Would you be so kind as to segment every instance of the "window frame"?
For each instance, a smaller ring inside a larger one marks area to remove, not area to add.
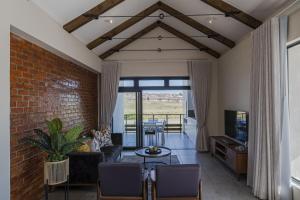
[[[288,45],[287,46],[287,55],[286,60],[287,58],[287,62],[288,72],[290,67],[289,62],[289,50],[294,47],[299,46],[300,46],[300,39]],[[294,177],[291,173],[290,176],[291,183],[295,185],[300,188],[300,178]],[[289,71],[288,74],[288,83],[289,85],[289,79],[290,79],[289,75]],[[288,85],[288,90],[289,90],[289,86]],[[290,132],[289,134],[291,134]],[[290,164],[292,164],[291,162]]]
[[[192,88],[189,86],[170,86],[169,82],[171,81],[169,80],[189,80],[189,77],[187,76],[177,76],[175,77],[121,77],[120,80],[132,80],[134,81],[134,85],[133,87],[119,86],[119,92],[137,92],[145,90],[189,90]],[[139,83],[140,80],[163,80],[164,82],[164,86],[140,86]]]

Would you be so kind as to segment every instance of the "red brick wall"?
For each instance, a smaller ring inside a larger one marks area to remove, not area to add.
[[[11,128],[11,199],[16,200],[36,200],[41,198],[43,183],[43,162],[44,158],[40,151],[22,143],[20,139],[27,135],[32,134],[34,128],[41,128],[45,129],[45,120],[57,117],[62,119],[65,128],[69,128],[79,123],[85,126],[86,130],[97,127],[97,74],[80,67],[73,63],[63,59],[11,33]]]

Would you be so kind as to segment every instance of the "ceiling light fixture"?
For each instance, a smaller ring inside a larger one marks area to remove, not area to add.
[[[165,14],[164,13],[160,13],[159,15],[159,19],[162,20],[165,18]]]
[[[213,24],[215,20],[215,18],[213,17],[208,17],[208,22],[209,24]]]
[[[113,24],[113,20],[111,19],[106,19],[104,20],[106,23]]]

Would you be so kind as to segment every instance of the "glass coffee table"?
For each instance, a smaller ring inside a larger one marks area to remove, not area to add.
[[[135,153],[138,156],[143,157],[143,161],[145,168],[149,168],[147,166],[147,164],[162,164],[167,165],[172,164],[171,149],[170,149],[166,147],[158,147],[161,151],[161,152],[156,154],[152,154],[146,153],[146,150],[150,147],[145,147],[136,150]],[[146,162],[147,157],[149,159],[161,158],[163,157],[169,157],[169,161],[168,163],[161,161],[156,161],[154,160]]]

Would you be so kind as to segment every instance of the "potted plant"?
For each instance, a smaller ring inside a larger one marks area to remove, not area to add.
[[[54,185],[62,183],[67,181],[69,174],[69,164],[68,153],[72,152],[81,145],[85,138],[79,137],[83,130],[83,126],[76,126],[68,131],[64,133],[62,130],[63,126],[60,119],[57,118],[47,122],[48,130],[49,134],[39,129],[34,129],[34,135],[24,138],[25,141],[35,147],[37,147],[47,154],[47,159],[44,164],[44,181],[49,185]]]

